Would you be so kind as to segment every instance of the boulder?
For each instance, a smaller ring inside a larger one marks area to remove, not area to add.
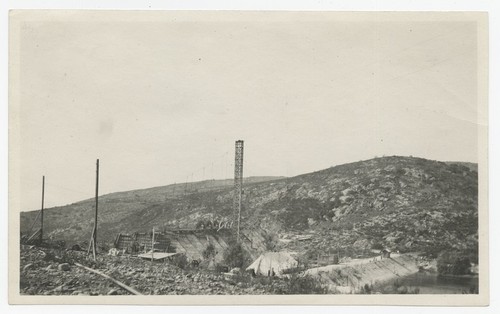
[[[108,255],[113,256],[117,256],[121,253],[120,252],[119,250],[115,248],[111,248],[108,253]]]

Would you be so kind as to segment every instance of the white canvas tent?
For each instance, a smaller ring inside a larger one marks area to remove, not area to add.
[[[274,272],[276,276],[281,276],[285,270],[295,268],[298,266],[298,262],[287,252],[267,252],[259,256],[251,265],[246,268],[246,270],[253,270],[256,275],[267,276]]]

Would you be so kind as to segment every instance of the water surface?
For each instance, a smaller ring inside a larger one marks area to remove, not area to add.
[[[420,294],[469,294],[471,293],[478,294],[478,277],[463,277],[441,276],[429,273],[418,273],[396,279],[397,284],[413,289],[414,288],[418,288]],[[394,284],[394,281],[389,284]]]

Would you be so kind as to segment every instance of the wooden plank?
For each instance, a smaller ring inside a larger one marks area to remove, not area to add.
[[[158,252],[154,252],[154,255],[152,252],[148,252],[148,253],[139,254],[138,257],[145,259],[152,260],[160,260],[176,255],[180,253],[168,253]]]
[[[87,267],[78,263],[75,263],[76,266],[80,267],[89,271],[97,274],[112,281],[112,282],[116,284],[127,291],[135,295],[143,295],[140,292],[111,277],[110,276],[103,273],[94,269]]]

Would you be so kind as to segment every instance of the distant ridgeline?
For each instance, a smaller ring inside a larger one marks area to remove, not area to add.
[[[246,230],[261,229],[269,233],[279,235],[281,248],[314,255],[331,248],[353,255],[375,248],[385,247],[404,252],[410,251],[439,252],[445,250],[467,251],[473,255],[477,253],[478,207],[478,175],[475,164],[454,162],[446,163],[419,158],[394,156],[377,158],[341,165],[315,172],[289,178],[263,177],[244,181],[242,220]],[[232,217],[233,195],[231,180],[211,181],[190,183],[191,190],[182,189],[183,184],[172,185],[148,189],[108,194],[99,197],[99,240],[113,243],[118,233],[150,232],[154,226],[157,231],[180,228],[195,229],[198,222],[221,217]],[[74,204],[46,209],[45,214],[45,231],[47,236],[72,242],[88,241],[93,223],[93,200],[86,200]],[[22,212],[21,217],[21,231],[27,231],[34,219],[37,212]],[[193,243],[204,243],[195,234],[188,243],[178,245],[188,251]],[[308,240],[293,240],[295,235],[308,235]]]

